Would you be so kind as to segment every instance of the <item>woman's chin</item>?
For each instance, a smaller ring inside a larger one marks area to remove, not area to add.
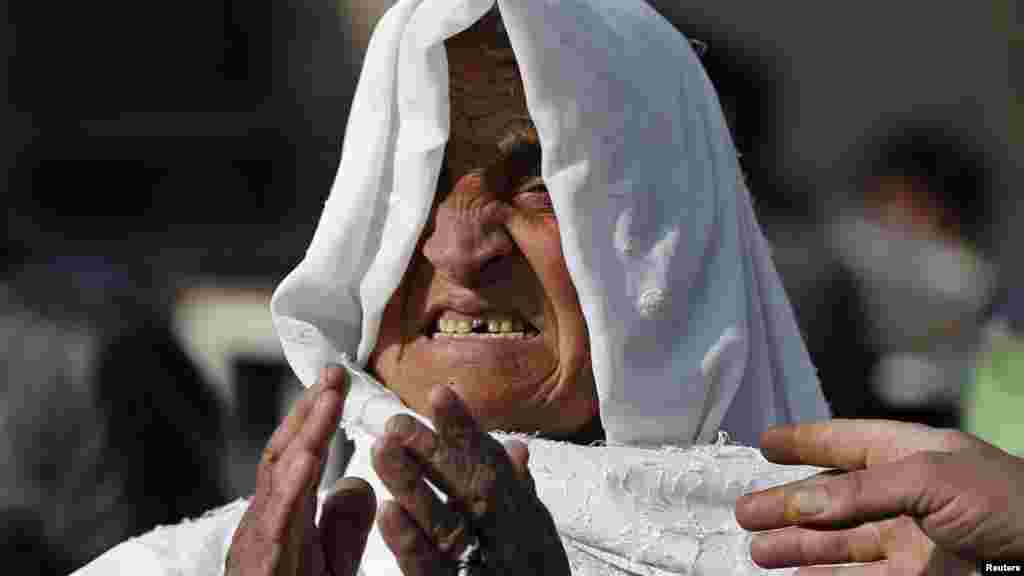
[[[386,347],[371,358],[374,371],[386,386],[396,392],[411,409],[430,418],[429,393],[434,386],[446,384],[452,387],[482,429],[563,437],[572,435],[587,424],[597,413],[596,393],[587,364],[575,356],[585,357],[585,351],[566,359],[559,356],[559,344],[555,335],[543,330],[523,337],[476,334],[421,334],[399,346]]]
[[[596,400],[591,404],[567,403],[548,400],[545,394],[535,395],[529,400],[524,400],[519,393],[513,397],[477,398],[470,392],[463,392],[456,386],[456,391],[466,402],[471,412],[481,428],[487,431],[495,431],[536,435],[545,438],[572,441],[581,434],[592,435],[590,429],[595,423],[603,439],[603,431],[600,427]]]

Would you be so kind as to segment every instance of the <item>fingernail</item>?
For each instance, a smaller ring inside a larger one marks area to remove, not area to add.
[[[373,495],[372,487],[364,480],[353,477],[343,477],[336,480],[331,490],[331,494],[337,494],[345,492],[368,492]]]
[[[755,535],[751,538],[750,545],[750,555],[752,560],[761,557],[763,553],[767,551],[765,548],[768,543],[768,538],[763,535]]]
[[[819,487],[800,489],[792,495],[790,502],[791,508],[799,517],[805,517],[814,516],[823,513],[829,505],[829,499],[827,493],[823,488]]]
[[[345,383],[347,374],[342,366],[335,364],[328,364],[323,371],[323,378],[326,386],[341,388]]]
[[[458,398],[452,387],[455,382],[448,382],[450,383],[436,385],[432,393],[434,395],[433,402],[442,404],[450,402],[454,399],[457,400]]]
[[[386,424],[386,431],[390,433],[405,439],[412,435],[415,431],[415,427],[411,417],[406,415],[398,415],[390,417]]]

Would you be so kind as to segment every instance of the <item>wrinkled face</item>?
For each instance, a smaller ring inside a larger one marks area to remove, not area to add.
[[[459,90],[453,87],[452,134],[445,158],[452,178],[442,178],[432,212],[403,281],[385,309],[378,341],[370,360],[370,369],[412,409],[429,416],[427,398],[432,385],[450,382],[484,428],[570,436],[596,422],[597,401],[590,361],[588,334],[576,292],[563,258],[558,225],[545,184],[540,177],[540,147],[534,130],[523,120],[510,132],[507,121],[527,116],[517,72],[519,102],[508,102],[508,85],[489,85],[501,94],[485,115],[476,109],[473,122],[459,122]],[[471,69],[482,52],[453,46],[494,22],[486,18],[448,43],[452,82],[472,82],[456,71]],[[473,126],[502,126],[501,131],[465,131]],[[472,90],[476,103],[488,86],[477,85]],[[515,66],[514,59],[502,58],[494,67]]]

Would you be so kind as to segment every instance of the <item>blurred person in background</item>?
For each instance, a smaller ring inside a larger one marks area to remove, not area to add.
[[[981,331],[981,341],[974,365],[973,376],[965,393],[962,407],[963,429],[1017,456],[1024,456],[1024,420],[1019,416],[1024,410],[1024,291],[1008,286],[1003,288],[993,302],[990,313]]]
[[[836,224],[836,249],[842,262],[856,275],[858,290],[869,327],[868,338],[879,359],[872,369],[862,416],[913,421],[941,427],[959,427],[961,389],[969,382],[984,312],[991,298],[995,271],[982,253],[990,197],[988,168],[968,136],[938,122],[899,123],[866,144],[855,181],[859,191],[859,204]]]
[[[97,257],[43,257],[31,254],[24,243],[10,243],[12,248],[0,287],[0,353],[4,378],[0,401],[0,525],[0,558],[30,574],[66,574],[116,543],[160,524],[170,524],[200,513],[224,500],[220,469],[222,454],[221,406],[171,333],[167,307],[153,276],[140,267]]]

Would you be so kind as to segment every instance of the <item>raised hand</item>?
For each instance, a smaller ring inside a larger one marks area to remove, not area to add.
[[[373,448],[373,466],[396,500],[386,503],[379,513],[378,524],[383,537],[406,576],[447,575],[456,573],[456,560],[469,544],[478,538],[484,560],[470,572],[475,576],[494,574],[566,575],[570,573],[568,561],[552,517],[537,497],[526,465],[528,454],[525,444],[513,441],[504,446],[479,429],[459,397],[448,386],[437,386],[431,391],[430,402],[437,434],[411,416],[399,415],[388,421],[386,435],[377,440]],[[446,503],[428,486],[428,481],[448,496]]]
[[[329,444],[337,429],[347,388],[347,375],[339,366],[323,369],[319,383],[306,390],[268,442],[258,467],[256,492],[234,535],[226,562],[226,575],[231,576],[354,576],[374,517],[375,501],[372,489],[363,480],[344,478],[338,481],[324,503],[319,526],[315,525],[316,495]]]

